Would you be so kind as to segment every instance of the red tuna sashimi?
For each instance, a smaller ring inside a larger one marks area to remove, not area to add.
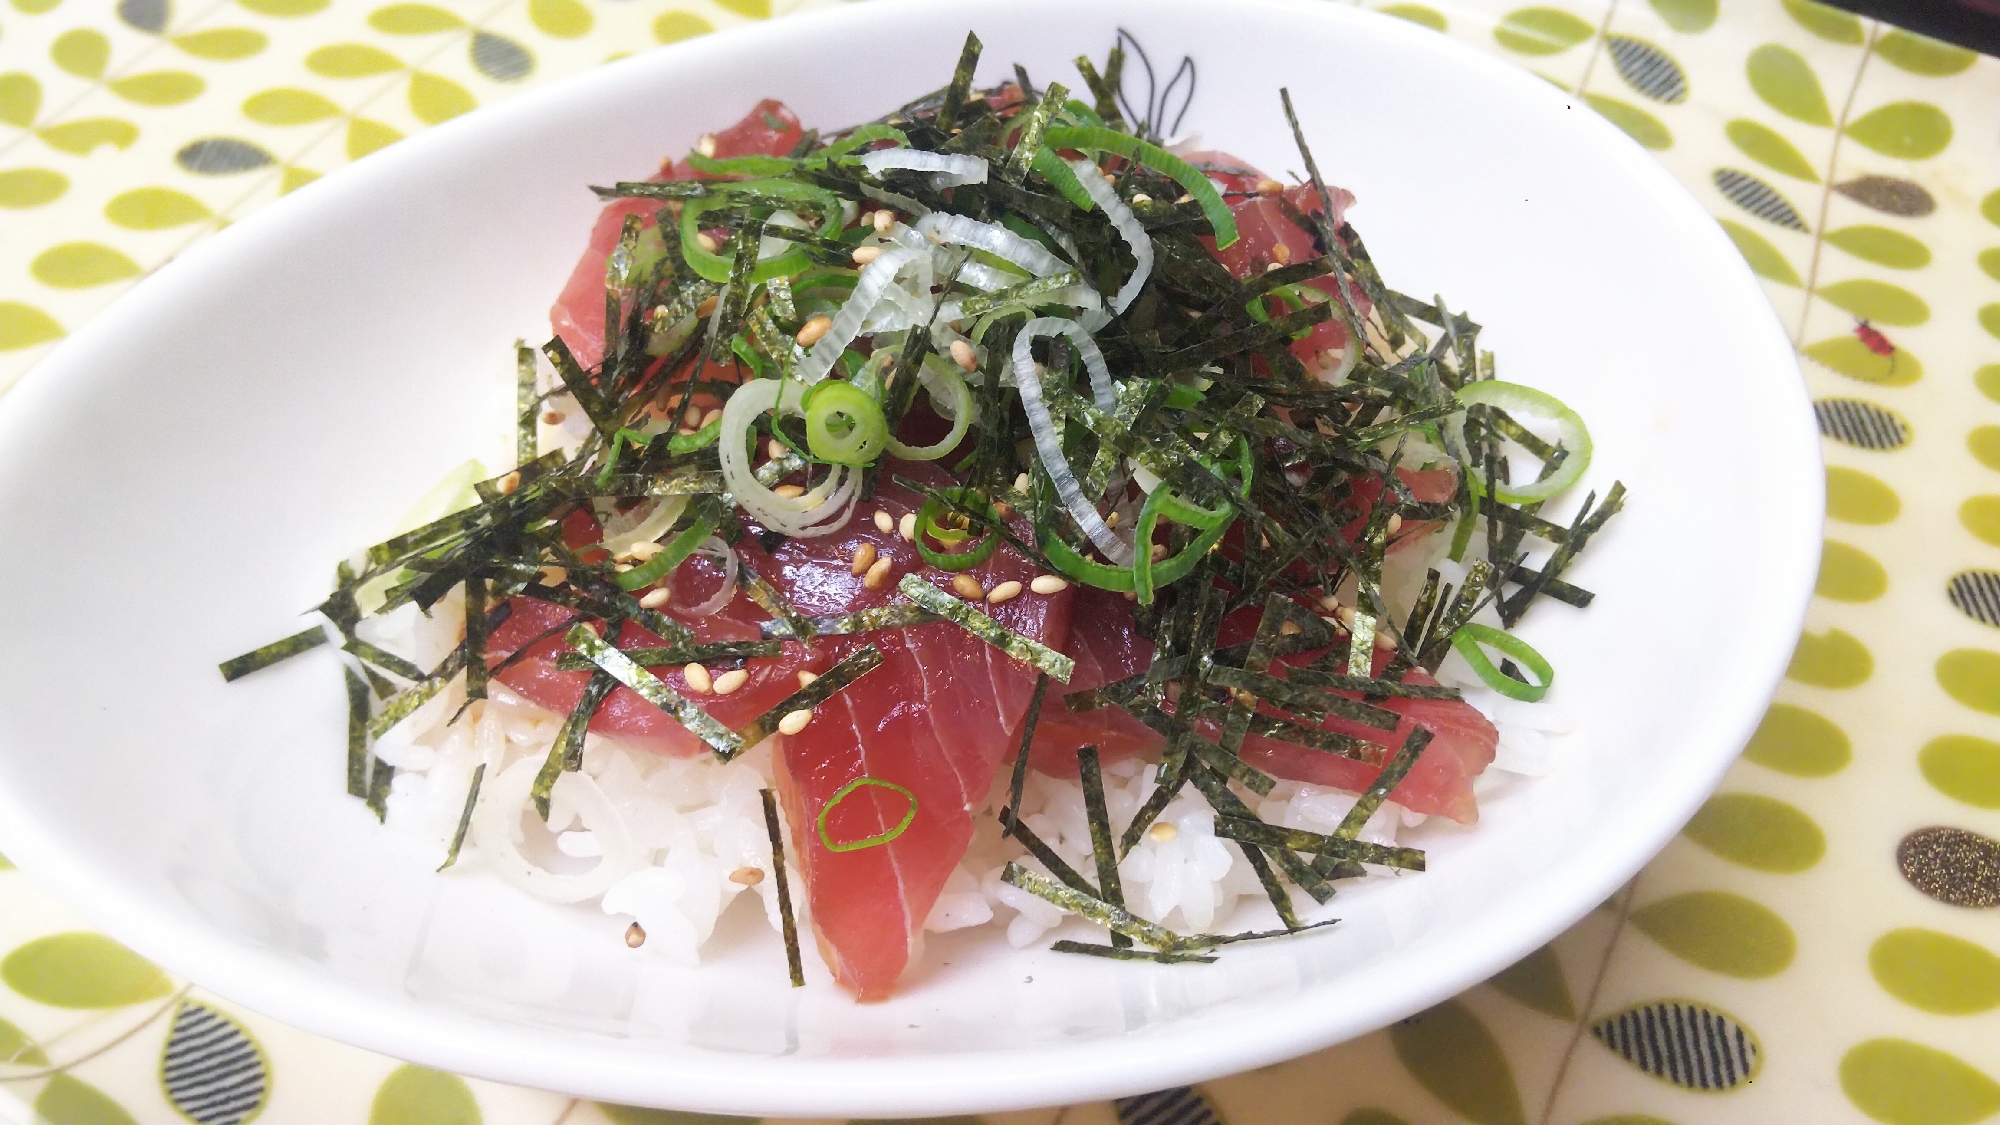
[[[1074,624],[1064,651],[1075,661],[1075,670],[1067,685],[1052,683],[1038,720],[1031,749],[1030,767],[1046,775],[1069,778],[1078,777],[1077,749],[1086,744],[1096,746],[1104,762],[1157,754],[1164,744],[1162,737],[1120,708],[1105,708],[1074,715],[1063,704],[1061,695],[1098,688],[1144,671],[1151,663],[1154,645],[1131,628],[1131,614],[1121,595],[1087,586],[1078,588],[1070,611]],[[1096,627],[1101,623],[1113,623],[1117,627]]]
[[[973,818],[1003,763],[1012,756],[1037,674],[951,623],[815,641],[814,667],[820,669],[869,642],[881,648],[884,663],[818,709],[810,725],[794,736],[780,736],[778,784],[793,831],[794,854],[804,873],[811,917],[823,957],[840,982],[864,1002],[886,998],[907,967],[923,922],[972,838]],[[770,556],[749,559],[806,615],[845,612],[898,602],[894,583],[912,570],[937,586],[949,586],[950,575],[924,564],[914,546],[862,516],[831,537],[783,542]],[[1059,649],[1067,639],[1071,594],[1024,594],[982,610],[1010,629]],[[920,505],[920,498],[888,482],[898,473],[936,486],[946,479],[935,466],[889,463],[872,505],[897,521]],[[1028,584],[1038,572],[1027,560],[1004,546],[971,573],[988,590],[1007,580]],[[866,546],[890,560],[890,581],[870,590],[849,565],[855,551]],[[892,831],[912,810],[908,827],[887,844],[850,850],[837,847]],[[868,784],[833,804],[841,789],[862,778],[895,784],[910,793]]]
[[[620,199],[605,206],[592,231],[588,246],[551,311],[551,327],[586,369],[597,364],[603,355],[605,262],[620,235],[626,215],[638,215],[650,227],[663,201],[651,199]],[[715,158],[788,154],[804,134],[798,118],[782,103],[769,98],[759,103],[736,124],[713,135]],[[684,162],[667,162],[652,179],[665,181],[706,178]]]

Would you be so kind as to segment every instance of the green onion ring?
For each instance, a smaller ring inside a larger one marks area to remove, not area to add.
[[[817,816],[817,830],[822,845],[831,852],[849,852],[888,844],[905,832],[917,814],[918,802],[911,790],[892,782],[863,776],[854,779],[842,786],[822,808]],[[854,792],[863,787],[881,787],[900,793],[908,799],[909,807],[902,819],[895,827],[875,835],[848,842],[835,842],[828,831],[827,819],[832,810]]]
[[[1555,423],[1558,443],[1569,453],[1555,472],[1541,480],[1517,486],[1493,481],[1490,492],[1498,502],[1509,504],[1534,503],[1552,499],[1577,482],[1589,466],[1594,446],[1582,418],[1556,398],[1534,388],[1495,380],[1484,380],[1467,384],[1457,392],[1458,401],[1465,406],[1484,405],[1501,408],[1513,416],[1543,419]],[[1456,440],[1454,455],[1458,456],[1477,494],[1490,490],[1480,466],[1468,462],[1463,434],[1463,412],[1447,418],[1447,430]]]
[[[915,544],[926,562],[942,570],[953,571],[968,570],[986,561],[1000,546],[1000,536],[990,528],[984,537],[968,551],[951,553],[934,550],[926,542],[927,537],[949,543],[962,542],[968,533],[941,527],[937,522],[947,511],[945,503],[937,498],[929,498],[919,510],[914,531]],[[940,494],[958,502],[964,502],[968,489],[944,489]],[[979,507],[983,507],[989,521],[998,523],[999,515],[980,498]]]
[[[734,260],[704,249],[699,245],[700,217],[707,212],[730,204],[729,196],[720,195],[687,200],[683,207],[680,222],[681,246],[685,259],[700,277],[720,283],[730,282]],[[725,186],[735,190],[771,195],[816,205],[826,217],[819,233],[830,236],[838,232],[841,225],[840,199],[831,192],[789,179],[762,179],[731,182]],[[777,257],[760,262],[750,276],[752,285],[777,277],[803,273],[815,264],[802,246]]]
[[[1219,510],[1206,509],[1178,499],[1163,482],[1151,492],[1142,506],[1137,522],[1133,562],[1131,566],[1132,588],[1141,604],[1151,604],[1164,567],[1185,556],[1190,559],[1189,565],[1209,548],[1198,540],[1172,559],[1163,559],[1156,566],[1151,557],[1152,536],[1158,521],[1163,518],[1210,533],[1217,539],[1237,513],[1226,504]]]
[[[879,404],[863,390],[846,381],[827,379],[817,384],[808,391],[802,403],[808,444],[814,457],[830,463],[866,467],[881,453],[889,437],[886,419]],[[844,431],[836,428],[836,419],[846,419]]]
[[[769,177],[786,176],[796,169],[798,161],[790,158],[766,155],[748,155],[723,158],[709,157],[697,152],[690,152],[685,161],[693,170],[707,175]]]
[[[1555,672],[1549,662],[1523,640],[1509,633],[1479,623],[1468,623],[1453,634],[1451,644],[1487,686],[1507,697],[1524,702],[1536,702],[1544,697],[1552,684]],[[1525,683],[1501,672],[1482,651],[1480,645],[1487,645],[1516,660],[1541,682],[1537,684]]]
[[[1052,127],[1045,133],[1044,144],[1046,150],[1108,151],[1149,168],[1175,181],[1194,199],[1213,229],[1218,249],[1227,248],[1238,240],[1238,229],[1232,212],[1212,181],[1193,165],[1163,149],[1132,136],[1102,127]]]
[[[934,354],[926,356],[917,374],[935,407],[948,406],[954,412],[951,429],[945,437],[933,445],[919,447],[906,445],[898,440],[892,431],[887,437],[887,449],[896,456],[905,460],[926,461],[941,458],[957,447],[968,432],[975,406],[970,390],[954,365],[939,361]],[[943,400],[938,396],[941,390],[946,394]]]
[[[642,565],[615,575],[614,580],[622,590],[635,591],[650,586],[670,574],[705,540],[712,534],[721,522],[720,506],[709,505],[697,512],[692,522],[663,549]]]

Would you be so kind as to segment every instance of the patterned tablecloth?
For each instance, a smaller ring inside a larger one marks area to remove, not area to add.
[[[1800,0],[1581,0],[1526,6],[1485,1],[1383,9],[1514,60],[1577,95],[1660,156],[1712,210],[1759,274],[1797,345],[1825,438],[1829,522],[1817,598],[1777,702],[1719,792],[1657,860],[1591,917],[1490,982],[1381,1033],[1259,1072],[1122,1102],[995,1116],[993,1123],[1234,1123],[1883,1121],[1895,1125],[1971,1125],[2000,1109],[2000,525],[2000,62]],[[12,0],[0,12],[0,390],[86,319],[183,247],[304,183],[437,122],[635,50],[807,6],[767,0],[498,0],[439,5],[315,0]],[[416,1125],[687,1122],[716,1119],[607,1106],[433,1072],[307,1035],[189,988],[80,925],[51,894],[0,862],[0,1115],[67,1125],[155,1122]],[[1726,530],[1690,550],[1728,550]]]

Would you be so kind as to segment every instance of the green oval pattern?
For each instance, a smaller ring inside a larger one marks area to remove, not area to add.
[[[1841,466],[1828,466],[1826,470],[1826,504],[1828,517],[1843,522],[1872,526],[1890,523],[1900,514],[1900,500],[1892,489],[1877,478],[1861,471]]]
[[[14,1025],[4,1020],[0,1020],[0,1066],[33,1067],[46,1066],[48,1062],[47,1056],[31,1037]]]
[[[1902,928],[1884,935],[1871,946],[1869,964],[1876,981],[1896,999],[1924,1011],[1940,1015],[1970,1015],[2000,1006],[2000,957],[1975,943],[1937,931],[1919,928]]]
[[[589,7],[580,0],[530,0],[528,11],[531,22],[543,33],[559,39],[573,39],[588,34],[594,25],[594,17]]]
[[[715,28],[710,21],[694,13],[682,11],[668,11],[654,21],[652,29],[656,40],[663,44],[677,42],[712,32]]]
[[[718,6],[739,16],[750,19],[769,19],[772,12],[770,0],[713,0]]]
[[[316,13],[327,8],[332,0],[236,0],[245,8],[259,14],[279,18],[296,18]]]
[[[1758,233],[1729,219],[1718,219],[1719,222],[1755,273],[1768,280],[1792,287],[1803,285],[1795,269],[1779,250]]]
[[[1825,855],[1825,835],[1811,817],[1789,803],[1768,797],[1737,792],[1712,796],[1682,830],[1689,839],[1722,858],[1753,869],[1776,873],[1795,873],[1812,868]]]
[[[1972,806],[1985,809],[2000,809],[2000,743],[1969,735],[1943,735],[1923,746],[1918,757],[1920,768],[1927,781],[1943,794]]]
[[[1787,677],[1798,682],[1831,689],[1845,689],[1862,685],[1872,676],[1873,660],[1868,650],[1858,639],[1838,629],[1833,629],[1822,635],[1803,633],[1785,672]]]
[[[1856,1045],[1842,1059],[1838,1071],[1843,1092],[1855,1106],[1885,1125],[1970,1125],[2000,1110],[2000,1083],[1947,1052],[1902,1039],[1878,1038]]]
[[[1389,15],[1430,28],[1435,31],[1444,32],[1448,30],[1448,22],[1445,16],[1431,8],[1416,4],[1390,4],[1376,9],[1384,14]]]
[[[338,116],[342,111],[338,104],[313,91],[299,88],[273,88],[254,94],[243,103],[242,110],[247,117],[262,124],[277,126],[291,126]]]
[[[1918,269],[1931,264],[1932,253],[1923,242],[1899,231],[1878,225],[1865,224],[1840,228],[1826,233],[1825,241],[1856,257],[1886,267],[1905,270]]]
[[[175,36],[171,40],[175,46],[195,57],[213,61],[231,61],[257,55],[268,45],[268,37],[261,32],[245,28],[217,28]]]
[[[1990,545],[2000,547],[2000,495],[1980,495],[1969,498],[1961,504],[1959,511],[1960,522],[1965,529],[1976,537]]]
[[[367,119],[356,118],[349,122],[345,146],[349,160],[357,160],[402,138],[402,133],[384,124]]]
[[[127,148],[138,139],[140,132],[136,126],[122,119],[105,117],[84,119],[56,124],[37,130],[37,134],[44,142],[61,151],[74,155],[87,155],[100,146],[109,145],[118,149]]]
[[[173,990],[171,980],[158,968],[102,934],[74,930],[33,940],[13,950],[0,963],[0,980],[16,993],[42,1004],[64,1009],[98,1009],[120,1007],[166,996]]]
[[[1970,67],[1979,58],[1976,52],[1897,28],[1881,36],[1876,42],[1875,53],[1889,63],[1909,73],[1934,77],[1941,77],[1959,73]]]
[[[2000,189],[1996,189],[1983,198],[1980,207],[1981,214],[1990,222],[1996,225],[2000,225]]]
[[[42,96],[40,83],[31,75],[17,72],[0,75],[0,123],[24,129],[31,126],[38,111]]]
[[[1591,38],[1595,32],[1594,26],[1566,10],[1547,7],[1528,7],[1509,12],[1495,27],[1493,35],[1501,46],[1516,52],[1533,56],[1547,56],[1561,53]]]
[[[198,97],[206,89],[204,80],[189,71],[157,71],[123,78],[107,83],[107,88],[122,98],[137,104],[155,107],[177,105]]]
[[[118,250],[101,244],[89,242],[70,242],[53,247],[37,256],[30,265],[30,273],[44,284],[56,288],[75,289],[92,287],[124,280],[138,275],[141,271],[137,264]]]
[[[133,230],[158,230],[180,226],[210,218],[212,211],[199,200],[185,193],[172,189],[152,187],[137,189],[121,194],[106,204],[105,215],[113,224]]]
[[[1978,320],[1982,327],[1989,335],[2000,338],[2000,303],[1983,305],[1978,313]]]
[[[1909,327],[1921,325],[1930,319],[1930,311],[1926,302],[1913,292],[1883,281],[1862,278],[1842,281],[1820,287],[1816,292],[1819,297],[1857,317],[1881,326]]]
[[[1425,1089],[1463,1117],[1490,1125],[1525,1125],[1525,1111],[1507,1058],[1488,1029],[1460,1001],[1450,1000],[1390,1027],[1389,1038],[1404,1067]]]
[[[58,198],[67,191],[69,184],[67,177],[54,170],[39,168],[18,168],[0,172],[0,207],[12,209],[26,209],[41,206]]]
[[[1861,21],[1850,13],[1810,0],[1783,0],[1784,9],[1798,24],[1816,36],[1837,43],[1848,45],[1860,45],[1865,38]]]
[[[1812,778],[1829,776],[1840,771],[1852,760],[1852,747],[1849,738],[1837,725],[1815,712],[1787,703],[1772,703],[1743,754],[1744,758],[1761,766],[1794,776]]]
[[[1974,375],[1975,385],[1982,395],[1995,402],[2000,404],[2000,364],[1990,364],[1980,368]]]
[[[410,107],[419,120],[427,124],[434,125],[463,114],[477,107],[476,99],[460,85],[442,76],[424,72],[414,72],[411,76],[408,97]]]
[[[1890,357],[1879,356],[1870,350],[1851,333],[1809,345],[1802,350],[1806,356],[1842,375],[1863,382],[1885,386],[1906,386],[1921,380],[1924,365],[1915,356],[1897,345]]]
[[[1630,918],[1636,927],[1677,957],[1711,971],[1744,979],[1760,979],[1781,973],[1795,957],[1796,941],[1790,927],[1770,909],[1742,896],[1716,889],[1679,894],[1635,910]]]
[[[1748,80],[1757,96],[1773,109],[1791,118],[1815,126],[1832,126],[1833,119],[1821,85],[1807,60],[1795,51],[1779,44],[1767,44],[1754,49],[1746,64]]]
[[[1888,575],[1886,569],[1864,550],[1847,544],[1829,540],[1824,544],[1815,591],[1817,595],[1838,601],[1859,603],[1875,600],[1888,590]]]
[[[1977,260],[1981,270],[1994,280],[2000,281],[2000,248],[1990,248],[1981,252]]]
[[[114,1100],[96,1088],[66,1073],[60,1073],[51,1077],[35,1100],[35,1110],[38,1125],[138,1125],[136,1119]]]
[[[1883,106],[1850,123],[1846,130],[1847,135],[1857,142],[1885,156],[1909,160],[1927,159],[1944,150],[1952,140],[1953,130],[1949,117],[1936,106],[1924,102],[1906,101]]]
[[[1719,12],[1718,0],[1648,0],[1656,13],[1670,28],[1683,33],[1697,33],[1707,30],[1715,21]]]
[[[1962,648],[1945,653],[1936,663],[1935,673],[1938,683],[1951,697],[1966,707],[1988,714],[2000,715],[2000,654],[1980,649]]]
[[[368,1125],[481,1125],[482,1117],[476,1100],[467,1084],[456,1076],[406,1063],[393,1071],[378,1089],[371,1105]]]
[[[1627,102],[1601,95],[1586,93],[1582,96],[1592,108],[1626,133],[1645,148],[1656,151],[1668,149],[1673,145],[1673,135],[1665,125],[1649,113]]]
[[[369,26],[384,33],[402,35],[418,35],[458,29],[464,26],[464,21],[452,12],[431,5],[406,3],[385,6],[374,11],[368,17]]]
[[[1729,122],[1724,132],[1732,144],[1747,157],[1772,170],[1813,183],[1821,182],[1818,172],[1789,140],[1773,129],[1750,119],[1738,118]]]
[[[341,43],[316,49],[307,56],[306,67],[313,72],[327,78],[353,78],[373,76],[402,69],[402,63],[397,57],[373,46],[355,43]]]
[[[66,334],[60,323],[41,310],[20,302],[0,301],[0,352],[24,349],[61,338]]]
[[[1982,426],[1976,428],[1968,434],[1967,444],[1968,450],[1986,468],[2000,471],[2000,426]]]
[[[100,32],[89,29],[75,29],[60,35],[50,46],[50,58],[59,68],[74,76],[93,81],[101,77],[110,55],[111,47],[109,39]]]
[[[1552,946],[1544,945],[1518,962],[1496,975],[1488,982],[1505,995],[1523,1005],[1559,1020],[1573,1021],[1577,1015],[1574,1000],[1570,991],[1559,959]]]

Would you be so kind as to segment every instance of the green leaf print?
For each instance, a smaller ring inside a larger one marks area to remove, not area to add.
[[[1774,976],[1788,967],[1796,953],[1796,941],[1790,927],[1771,910],[1745,897],[1724,891],[1708,890],[1683,893],[1642,906],[1631,915],[1632,924],[1678,958],[1712,971],[1745,980]]]
[[[115,118],[99,117],[60,123],[37,130],[37,134],[44,142],[61,151],[78,156],[87,155],[99,146],[108,145],[122,150],[134,143],[140,135],[139,129],[130,122]]]
[[[206,89],[204,80],[191,72],[175,70],[165,70],[129,76],[107,83],[107,88],[122,98],[140,105],[153,106],[168,106],[181,104],[199,96]]]
[[[59,172],[49,169],[30,167],[0,171],[0,208],[15,209],[28,209],[44,205],[60,197],[68,190],[69,179]]]
[[[41,85],[33,76],[25,73],[0,74],[0,123],[23,129],[31,127],[38,111],[42,97]]]
[[[557,39],[573,39],[588,34],[594,24],[594,17],[589,7],[580,0],[530,0],[528,11],[531,22],[545,34]]]
[[[111,247],[91,242],[72,242],[58,245],[41,253],[30,263],[30,273],[39,281],[54,288],[75,289],[88,288],[120,281],[137,276],[142,272],[139,266],[123,253]]]
[[[1736,148],[1751,159],[1774,171],[1813,183],[1821,182],[1817,169],[1784,136],[1762,124],[1745,118],[1738,118],[1729,122],[1725,130],[1726,136]]]
[[[412,73],[408,93],[408,99],[411,110],[420,121],[434,125],[477,108],[476,99],[460,85],[442,76],[420,71]]]
[[[110,55],[111,47],[109,38],[94,29],[76,29],[63,33],[50,46],[50,58],[62,70],[76,77],[94,81],[102,76]]]
[[[1949,76],[1967,70],[1978,58],[1977,52],[1897,28],[1881,36],[1876,42],[1875,54],[1897,67],[1912,74],[1935,77]]]
[[[756,1119],[681,1111],[655,1109],[599,1103],[598,1107],[614,1125],[755,1125]],[[975,1118],[961,1118],[962,1121],[977,1122]]]
[[[652,26],[653,34],[658,42],[665,44],[682,41],[712,32],[715,28],[711,22],[699,15],[683,11],[669,11],[657,17]]]
[[[213,61],[232,61],[257,55],[268,46],[268,37],[261,32],[246,28],[216,28],[174,36],[170,41],[183,51],[198,58]]]
[[[1646,112],[1633,105],[1605,96],[1585,92],[1584,98],[1591,107],[1646,148],[1657,151],[1669,148],[1673,145],[1673,136],[1666,126]]]
[[[769,19],[772,13],[771,0],[715,0],[717,6],[744,18],[753,19]]]
[[[454,13],[431,5],[411,3],[389,5],[376,10],[369,15],[368,22],[374,29],[388,34],[407,35],[418,35],[458,29],[464,26],[464,21]]]
[[[212,217],[213,212],[198,199],[177,190],[158,187],[148,187],[125,192],[111,200],[105,207],[105,216],[114,224],[131,230],[160,230],[184,225]]]
[[[1885,156],[1908,160],[1921,160],[1937,155],[1950,143],[1953,133],[1951,121],[1942,110],[1926,102],[1906,101],[1882,106],[1847,125],[1846,133],[1853,140]]]
[[[1862,685],[1873,675],[1873,657],[1863,644],[1853,636],[1838,629],[1832,629],[1823,634],[1803,633],[1786,669],[1786,677],[1798,682],[1831,689],[1845,689]]]
[[[34,1107],[38,1125],[139,1125],[122,1106],[98,1089],[65,1073],[59,1073],[51,1077],[35,1100]]]
[[[395,55],[369,45],[356,43],[339,43],[316,49],[306,57],[306,67],[314,73],[329,78],[359,78],[388,73],[402,69],[403,64]]]
[[[1716,20],[1719,9],[1718,0],[1648,0],[1656,14],[1673,30],[1684,33],[1697,33],[1707,30]]]
[[[1932,259],[1931,251],[1923,242],[1899,231],[1881,226],[1864,224],[1841,228],[1825,233],[1825,241],[1854,256],[1878,265],[1903,270],[1918,269],[1929,265]]]
[[[21,945],[0,961],[0,981],[22,996],[43,1004],[64,1009],[97,1009],[121,1007],[167,996],[173,985],[164,972],[105,936],[93,932],[77,931],[47,936]]]
[[[60,323],[38,308],[15,301],[0,301],[0,352],[23,349],[62,338],[66,333]]]
[[[1886,569],[1868,553],[1849,544],[1828,540],[1823,547],[1815,591],[1818,596],[1849,603],[1864,603],[1878,599],[1887,591],[1889,579]]]
[[[1870,949],[1869,967],[1878,984],[1902,1002],[1932,1014],[1953,1016],[1977,1014],[2000,1006],[2000,957],[1974,942],[1934,930],[1912,927],[1894,930],[1878,939]]]
[[[1779,250],[1757,233],[1738,223],[1726,219],[1718,220],[1754,272],[1770,281],[1797,288],[1802,282],[1795,270]]]
[[[1905,386],[1917,382],[1923,375],[1923,364],[1914,356],[1898,346],[1890,357],[1876,355],[1851,333],[1809,345],[1802,350],[1806,356],[1840,374],[1859,381],[1885,386]]]
[[[1825,835],[1811,817],[1791,804],[1769,797],[1744,793],[1722,793],[1708,799],[1683,830],[1684,836],[1723,859],[1760,871],[1785,874],[1807,871],[1823,858],[1826,848]]]
[[[1416,4],[1399,3],[1385,5],[1375,10],[1441,32],[1448,31],[1448,20],[1443,14],[1431,8]]]
[[[1850,13],[1810,0],[1783,0],[1783,8],[1799,25],[1820,38],[1846,45],[1858,45],[1864,42],[1865,37],[1861,21]]]
[[[1889,283],[1872,279],[1853,279],[1822,286],[1817,291],[1817,295],[1828,302],[1876,325],[1907,327],[1921,325],[1930,319],[1930,308],[1917,294]]]
[[[1866,1041],[1849,1050],[1838,1066],[1842,1090],[1855,1106],[1884,1125],[1970,1125],[2000,1111],[2000,1084],[1977,1069],[1946,1052],[1903,1039],[1879,1038]]]
[[[4,1020],[0,1020],[0,1066],[29,1067],[47,1066],[48,1059],[40,1047],[22,1030]]]
[[[1764,767],[1796,777],[1815,778],[1830,776],[1845,768],[1852,758],[1852,743],[1840,727],[1817,713],[1791,704],[1772,703],[1743,754],[1743,758]]]
[[[1528,7],[1509,12],[1495,27],[1494,37],[1503,47],[1519,53],[1536,56],[1559,54],[1591,38],[1595,32],[1594,26],[1566,10],[1549,7]]]
[[[1778,44],[1767,44],[1754,49],[1747,62],[1747,75],[1753,90],[1765,103],[1778,112],[1807,124],[1830,127],[1834,122],[1824,93],[1811,65],[1797,52]]]
[[[254,94],[243,102],[242,110],[247,117],[262,124],[277,126],[289,126],[327,119],[342,114],[340,106],[314,91],[298,88],[273,88]]]
[[[349,124],[346,136],[346,152],[350,160],[357,160],[402,138],[402,133],[382,123],[362,118],[355,118]]]
[[[1559,1020],[1570,1021],[1575,1019],[1577,1013],[1560,961],[1552,946],[1544,945],[1515,964],[1495,975],[1489,982],[1499,991],[1521,1004]]]
[[[1399,1059],[1419,1084],[1458,1114],[1484,1125],[1525,1125],[1525,1113],[1509,1062],[1493,1035],[1462,1002],[1452,999],[1389,1027],[1389,1036]]]
[[[482,1117],[476,1100],[467,1084],[457,1076],[406,1063],[392,1072],[378,1089],[371,1106],[367,1125],[481,1125]]]

